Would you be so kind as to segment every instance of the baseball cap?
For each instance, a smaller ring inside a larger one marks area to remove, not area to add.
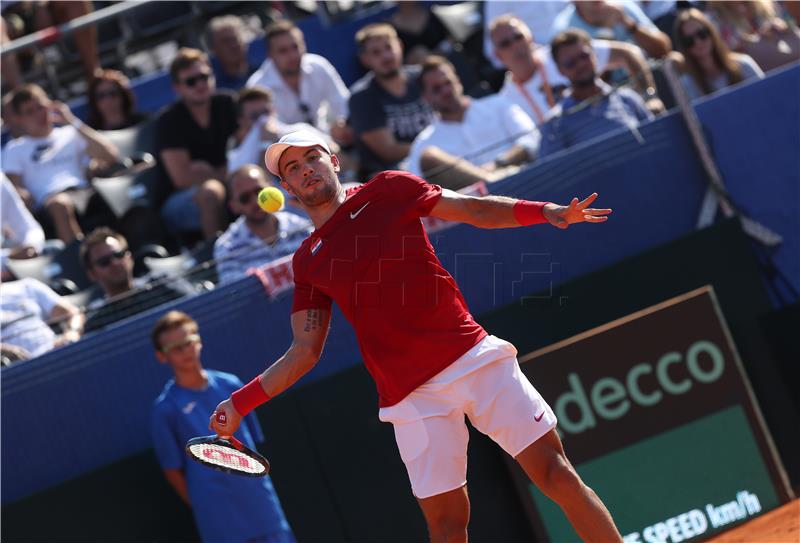
[[[290,147],[308,147],[319,146],[323,148],[328,154],[332,154],[326,141],[319,135],[308,130],[299,130],[285,135],[278,140],[278,142],[271,144],[266,151],[265,158],[267,169],[273,174],[280,177],[279,170],[279,161],[284,151]]]

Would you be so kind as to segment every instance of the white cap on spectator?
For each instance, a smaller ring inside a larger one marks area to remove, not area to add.
[[[308,147],[319,146],[325,150],[328,154],[332,154],[326,141],[317,134],[308,130],[299,130],[285,135],[277,142],[270,145],[266,151],[265,160],[267,169],[276,176],[280,177],[279,168],[279,161],[284,151],[290,147]]]

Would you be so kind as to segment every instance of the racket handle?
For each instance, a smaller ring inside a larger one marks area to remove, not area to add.
[[[227,417],[225,413],[223,412],[216,412],[215,415],[216,422],[224,427],[227,423]]]

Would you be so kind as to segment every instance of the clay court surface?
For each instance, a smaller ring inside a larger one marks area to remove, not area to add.
[[[794,500],[780,508],[726,532],[708,541],[708,543],[800,543],[800,500]]]

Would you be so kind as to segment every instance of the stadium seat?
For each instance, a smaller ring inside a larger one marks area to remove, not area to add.
[[[27,259],[9,259],[5,262],[9,270],[17,279],[28,278],[32,278],[46,283],[51,278],[52,267],[51,265],[54,259],[53,255],[41,255]]]
[[[188,266],[186,265],[190,263],[189,255],[182,253],[175,256],[170,256],[165,258],[149,257],[151,256],[144,257],[144,262],[150,271],[156,274],[161,274],[175,277],[184,275]]]

